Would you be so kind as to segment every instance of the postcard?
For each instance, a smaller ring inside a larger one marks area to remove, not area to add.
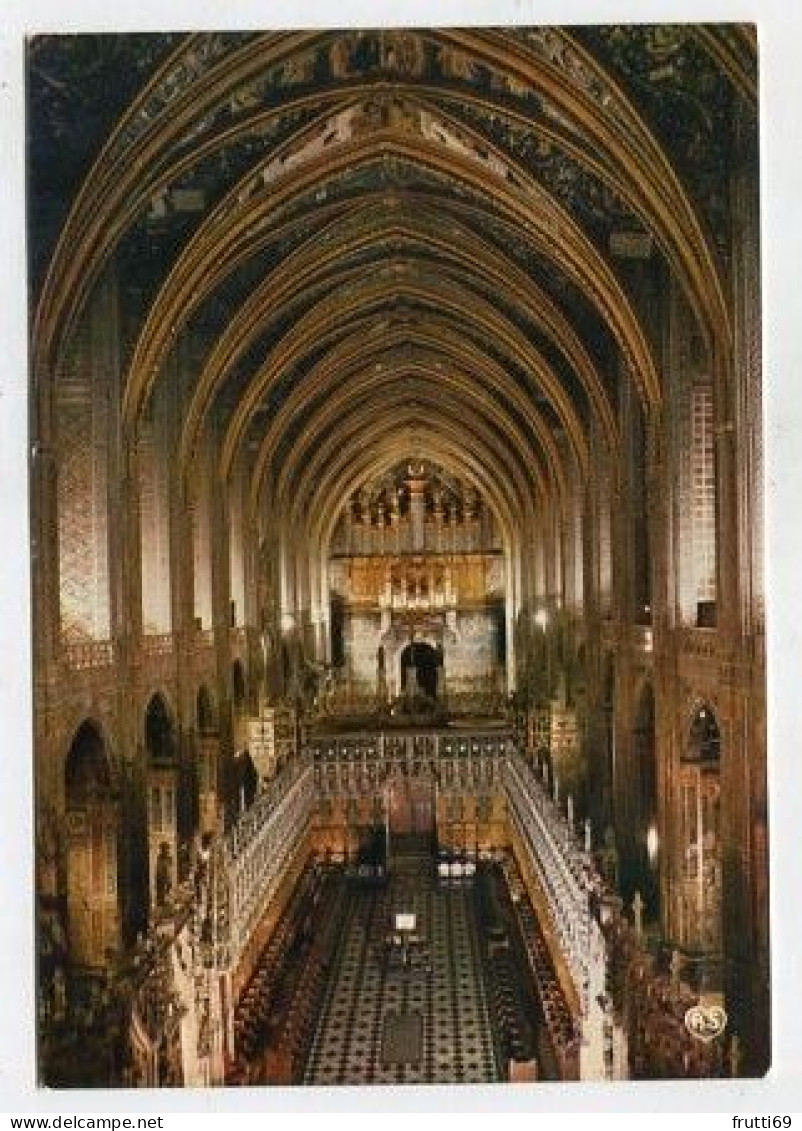
[[[31,33],[25,42],[29,360],[37,1079],[39,1088],[164,1089],[571,1083],[762,1078],[772,1064],[764,546],[758,42],[754,23],[656,23]]]

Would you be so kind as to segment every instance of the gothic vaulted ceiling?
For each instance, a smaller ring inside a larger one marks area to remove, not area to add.
[[[735,121],[755,122],[756,48],[751,28],[733,26],[619,27],[41,37],[30,42],[32,357],[35,386],[56,380],[99,274],[113,262],[122,290],[123,431],[132,440],[149,401],[178,361],[193,370],[176,457],[185,474],[203,436],[213,436],[222,477],[244,460],[253,507],[277,507],[329,529],[346,494],[418,450],[474,481],[504,517],[563,495],[568,477],[585,475],[600,444],[615,452],[621,385],[630,383],[648,412],[661,406],[660,344],[649,295],[670,278],[684,293],[710,366],[727,366],[730,350],[728,153]]]

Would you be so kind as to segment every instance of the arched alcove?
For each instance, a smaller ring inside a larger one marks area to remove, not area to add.
[[[721,736],[715,713],[708,707],[704,705],[695,712],[690,728],[686,760],[698,763],[717,764],[720,756]]]
[[[282,642],[281,647],[281,688],[282,694],[287,695],[291,686],[292,668],[292,659],[289,647],[286,642]]]
[[[679,826],[681,851],[678,926],[681,943],[690,950],[713,956],[720,954],[722,939],[722,873],[720,815],[721,791],[720,764],[722,749],[722,737],[716,714],[708,704],[702,704],[695,709],[687,731],[680,766]]]
[[[232,701],[234,714],[238,717],[245,712],[247,705],[247,686],[245,672],[242,662],[237,658],[233,663],[231,668],[232,684]]]
[[[577,649],[571,672],[568,690],[569,701],[579,710],[584,709],[587,686],[587,656],[585,643],[581,643]]]
[[[242,812],[253,804],[258,790],[259,778],[258,772],[249,751],[245,750],[236,755],[234,762],[236,785],[237,806],[238,812]]]
[[[85,721],[79,727],[70,746],[65,765],[65,792],[68,810],[72,802],[81,804],[98,795],[108,795],[111,790],[110,774],[104,741],[98,728],[92,721]]]
[[[147,758],[146,775],[147,788],[148,876],[149,903],[151,908],[164,906],[179,877],[178,859],[179,855],[179,752],[174,721],[164,696],[157,691],[149,700],[145,714],[145,741]],[[182,803],[181,840],[185,841],[188,821]]]
[[[657,818],[657,779],[655,737],[655,704],[652,683],[646,682],[640,693],[632,734],[633,752],[638,770],[638,798],[640,823],[644,831]]]
[[[163,696],[157,692],[149,700],[145,715],[145,740],[149,762],[163,765],[173,762],[178,754],[171,712]]]
[[[77,968],[90,969],[102,967],[119,944],[118,875],[118,851],[117,847],[119,820],[118,804],[112,789],[109,761],[104,739],[98,727],[91,721],[84,721],[78,729],[69,748],[64,769],[64,790],[67,821],[66,862],[66,896],[70,960]]]
[[[203,736],[213,734],[217,729],[216,715],[211,695],[206,685],[201,685],[198,691],[196,699],[196,722],[198,733]]]

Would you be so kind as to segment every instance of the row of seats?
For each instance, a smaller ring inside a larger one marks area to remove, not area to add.
[[[515,936],[516,926],[503,876],[496,866],[481,868],[478,889],[478,909],[484,937],[486,969],[489,975],[491,1007],[494,1015],[500,1057],[503,1065],[509,1067],[512,1062],[519,1064],[535,1064],[537,1051],[536,1016],[536,1003],[522,982]]]
[[[437,871],[438,879],[442,882],[471,880],[475,877],[477,868],[476,853],[470,850],[451,849],[444,847],[438,852]]]
[[[560,1080],[573,1080],[579,1078],[579,1053],[580,1037],[575,1021],[558,980],[546,942],[541,931],[531,903],[528,897],[522,893],[516,903],[517,914],[530,966],[538,991],[551,1050]]]
[[[345,912],[345,897],[342,885],[331,883],[320,903],[313,936],[308,950],[295,978],[291,979],[283,989],[281,1005],[281,1019],[266,1050],[264,1062],[264,1082],[270,1084],[292,1084],[302,1082],[303,1070],[308,1058],[325,986],[339,939]]]
[[[488,956],[487,967],[490,977],[492,1008],[497,1022],[501,1054],[505,1064],[514,1061],[521,1063],[534,1060],[536,1051],[535,1030],[523,1011],[516,989],[516,975],[508,950],[498,950]]]
[[[232,1074],[249,1076],[269,1038],[269,1030],[279,1012],[278,992],[284,982],[286,969],[292,965],[290,958],[300,945],[320,899],[327,872],[318,865],[314,864],[304,872],[293,893],[286,909],[259,958],[256,969],[235,1009],[234,1026],[236,1062],[232,1067]]]

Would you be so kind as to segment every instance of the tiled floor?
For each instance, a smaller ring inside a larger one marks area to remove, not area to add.
[[[391,884],[385,889],[352,886],[341,947],[327,988],[304,1079],[309,1085],[486,1082],[498,1080],[473,900],[469,888],[437,887],[430,857],[396,858]],[[406,1015],[417,1013],[423,1018],[423,1056],[418,1063],[383,1065],[380,1058],[386,1014]],[[382,947],[393,910],[415,910],[419,934],[425,942],[421,965],[409,971],[387,965]]]

